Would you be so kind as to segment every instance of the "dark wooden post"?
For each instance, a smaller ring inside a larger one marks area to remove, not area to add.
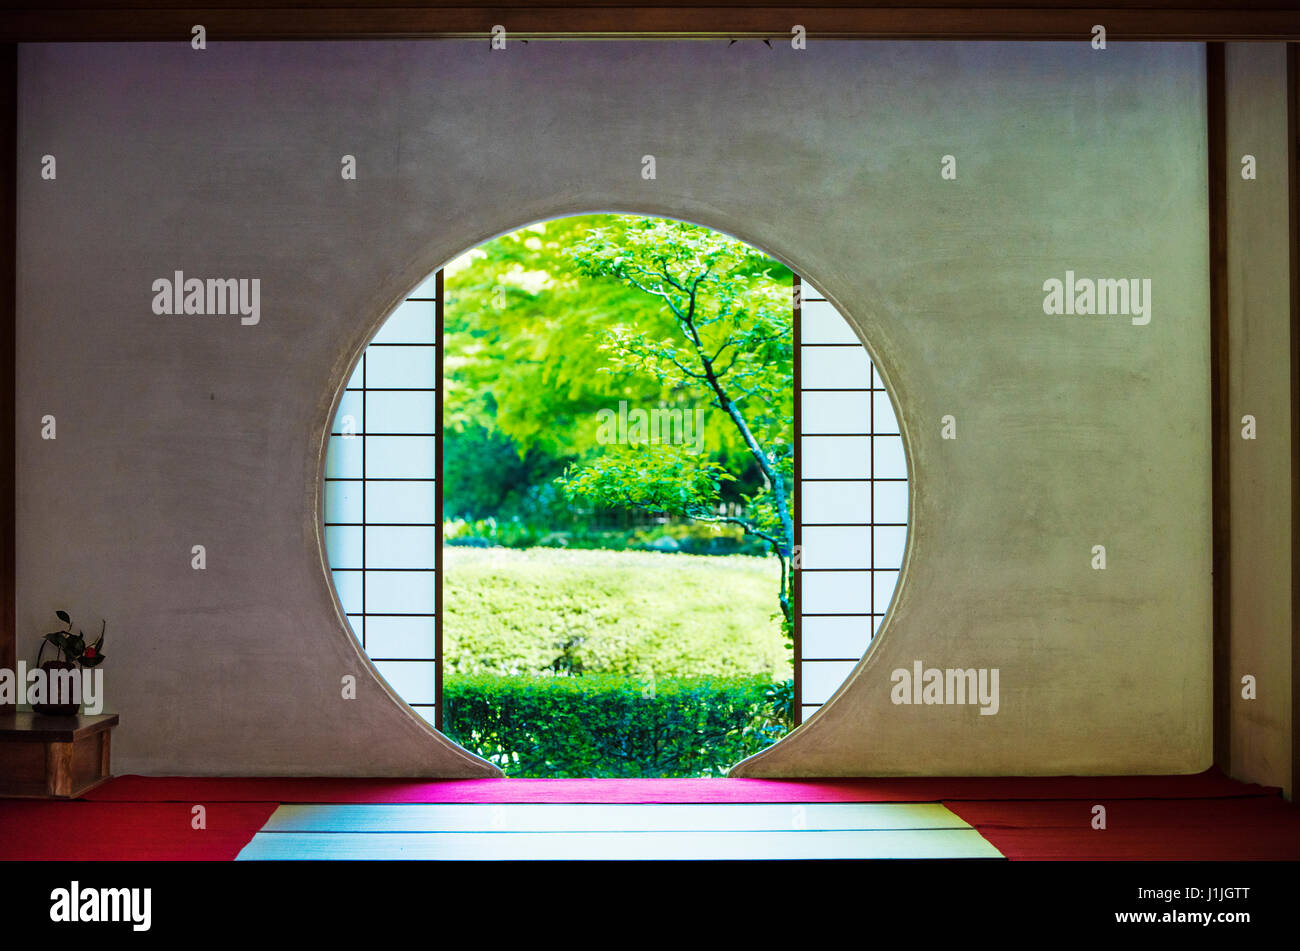
[[[15,370],[16,254],[17,45],[13,43],[0,44],[0,668],[14,669],[16,665],[15,594]],[[13,708],[0,707],[6,713]]]

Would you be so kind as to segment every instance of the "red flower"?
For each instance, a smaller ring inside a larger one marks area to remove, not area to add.
[[[93,646],[85,649],[84,656],[87,658],[94,658],[98,652],[96,650]]]

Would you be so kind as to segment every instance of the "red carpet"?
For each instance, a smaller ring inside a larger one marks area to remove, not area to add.
[[[1109,800],[1098,796],[1092,801],[944,802],[951,811],[975,827],[990,842],[1010,860],[1134,860],[1161,861],[1300,860],[1300,808],[1277,797],[1164,801],[1138,800]],[[1091,828],[1093,803],[1105,805],[1107,826],[1103,831]]]
[[[96,803],[80,801],[0,801],[0,861],[166,861],[185,860],[232,861],[276,809],[277,803],[206,805],[206,829],[192,829],[192,804],[168,803]]]
[[[89,792],[86,798],[99,802],[254,802],[365,804],[370,803],[545,803],[929,802],[971,800],[1126,798],[1131,799],[1193,799],[1278,796],[1278,789],[1233,781],[1213,770],[1188,776],[905,778],[813,780],[705,779],[485,779],[450,781],[330,778],[118,777]]]
[[[83,802],[0,801],[0,860],[230,860],[248,843],[280,803],[732,803],[755,802],[940,802],[971,824],[1010,860],[1300,860],[1300,808],[1281,799],[1278,789],[1236,782],[1213,770],[1191,776],[903,778],[786,781],[742,779],[480,780],[452,781],[329,778],[119,777],[91,791]],[[1107,830],[1091,829],[1092,805],[1107,806]],[[207,807],[207,830],[190,828],[193,804]]]

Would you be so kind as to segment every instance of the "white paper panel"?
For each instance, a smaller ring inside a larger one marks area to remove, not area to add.
[[[827,569],[871,568],[871,528],[864,526],[834,526],[820,527],[806,526],[802,532],[803,559],[802,564],[804,570]]]
[[[801,311],[801,336],[803,344],[860,344],[859,339],[848,324],[829,302],[823,300],[817,301],[809,300],[809,293],[806,286],[803,292],[804,296]]]
[[[863,347],[833,347],[803,346],[801,357],[801,384],[804,389],[867,389],[870,385],[870,362]]]
[[[853,434],[864,435],[870,432],[872,413],[870,404],[871,394],[867,392],[846,391],[842,392],[807,392],[803,394],[801,409],[801,426],[803,434]]]
[[[802,696],[804,701],[811,703],[825,703],[855,667],[857,662],[816,661],[802,663]]]
[[[802,608],[804,614],[870,614],[870,571],[805,571],[801,573],[802,591]]]
[[[872,631],[870,618],[866,616],[838,616],[834,617],[805,617],[802,622],[802,644],[804,659],[836,659],[859,658],[865,651],[870,641]]]
[[[803,436],[800,443],[801,453],[800,465],[802,477],[806,479],[851,479],[864,477],[869,472],[870,439],[866,437],[842,436]]]
[[[837,482],[804,482],[801,486],[801,520],[803,525],[823,523],[866,523],[871,521],[871,497],[872,483],[864,481],[841,481]]]

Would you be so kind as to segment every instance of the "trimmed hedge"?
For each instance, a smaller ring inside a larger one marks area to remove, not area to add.
[[[680,678],[652,681],[605,674],[549,677],[480,675],[447,677],[444,682],[443,731],[459,744],[498,765],[509,776],[546,777],[626,777],[721,776],[738,761],[768,746],[787,731],[790,711],[783,686],[763,677],[731,678]]]
[[[776,612],[780,570],[776,559],[534,548],[529,550],[448,548],[443,552],[443,588],[439,607],[443,613],[444,677],[484,674],[538,676],[557,668],[575,673],[671,677],[789,677],[793,669]]]

